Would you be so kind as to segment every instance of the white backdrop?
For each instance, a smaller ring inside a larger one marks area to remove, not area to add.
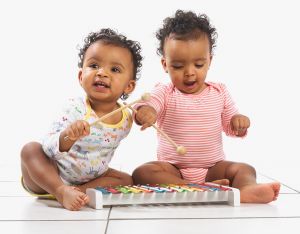
[[[142,76],[128,102],[139,98],[144,92],[149,91],[159,81],[167,82],[168,78],[161,68],[160,59],[156,54],[157,43],[155,33],[165,17],[173,15],[177,9],[191,10],[208,15],[219,34],[215,56],[207,80],[225,83],[242,113],[249,116],[252,124],[247,138],[242,140],[224,137],[224,146],[228,159],[250,163],[263,173],[286,182],[291,182],[292,176],[299,177],[300,172],[296,171],[299,160],[299,107],[300,93],[298,89],[300,74],[299,68],[300,40],[299,26],[300,18],[297,1],[255,0],[248,1],[234,0],[218,1],[206,0],[186,0],[142,1],[138,0],[116,1],[87,0],[81,1],[62,1],[58,0],[44,1],[33,0],[21,1],[12,0],[0,2],[0,25],[1,33],[0,53],[1,83],[0,89],[1,101],[1,144],[0,163],[18,163],[20,149],[26,142],[39,139],[45,132],[56,113],[60,110],[60,104],[68,98],[83,93],[77,80],[78,45],[82,45],[83,39],[88,33],[106,27],[110,27],[141,43],[144,57]],[[141,133],[136,125],[129,136],[120,144],[112,163],[123,167],[129,172],[138,165],[144,162],[155,159],[156,137],[153,128]],[[295,178],[295,184],[300,182]]]

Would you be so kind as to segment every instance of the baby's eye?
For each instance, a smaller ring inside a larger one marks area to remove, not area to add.
[[[90,64],[89,67],[94,69],[98,69],[100,67],[96,64]]]
[[[120,73],[121,71],[121,69],[117,67],[112,67],[111,71],[115,73]]]
[[[197,68],[201,68],[205,65],[203,64],[195,64],[195,67]]]
[[[172,68],[176,69],[180,69],[184,67],[181,65],[172,65]]]

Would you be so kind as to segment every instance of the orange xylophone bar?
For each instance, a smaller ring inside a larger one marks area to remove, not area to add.
[[[216,202],[224,202],[232,206],[240,206],[240,193],[238,189],[226,186],[221,186],[217,184],[209,183],[204,183],[202,184],[191,184],[181,185],[171,184],[127,186],[103,187],[98,187],[94,189],[87,189],[87,194],[89,197],[89,206],[95,209],[101,209],[105,206],[123,205],[146,204],[161,204],[184,203],[200,203],[207,202],[211,203]]]

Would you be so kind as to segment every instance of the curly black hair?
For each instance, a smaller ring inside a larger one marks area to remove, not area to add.
[[[115,31],[111,29],[107,28],[104,28],[99,31],[95,32],[92,32],[84,39],[84,43],[83,47],[78,50],[80,50],[78,55],[79,57],[78,67],[81,68],[83,67],[84,57],[85,59],[85,54],[88,48],[94,43],[98,41],[102,41],[107,44],[111,44],[117,46],[128,49],[130,52],[132,56],[134,68],[133,75],[133,80],[138,80],[140,77],[140,73],[142,65],[142,61],[143,57],[141,55],[141,47],[139,42],[130,40],[125,36],[121,34],[119,34]],[[128,94],[123,93],[121,97],[124,100],[128,98]]]
[[[163,23],[163,27],[159,29],[156,33],[156,37],[159,41],[159,46],[157,49],[157,54],[162,56],[164,53],[164,49],[165,39],[171,36],[175,39],[180,40],[187,40],[199,38],[204,32],[206,34],[209,40],[210,46],[210,53],[212,54],[213,50],[216,45],[215,45],[217,37],[217,33],[215,28],[210,24],[209,18],[205,14],[201,14],[197,15],[191,11],[187,11],[177,10],[174,17],[168,17],[164,19]]]

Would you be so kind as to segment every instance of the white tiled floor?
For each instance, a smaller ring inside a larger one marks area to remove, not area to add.
[[[296,234],[300,221],[300,194],[296,188],[287,184],[282,186],[281,193],[277,201],[267,204],[243,204],[239,207],[233,207],[221,204],[183,205],[154,205],[126,206],[107,208],[100,210],[95,210],[87,207],[78,212],[73,212],[63,209],[56,201],[35,199],[22,190],[19,180],[21,175],[17,165],[16,164],[0,165],[0,232],[12,234],[57,233],[102,233],[113,234],[128,233],[159,234],[172,233],[176,234],[189,233],[201,233],[201,234],[222,232],[223,233],[241,233],[241,229],[243,234],[252,233],[270,233],[275,234],[289,231]],[[258,182],[269,182],[273,180],[267,176],[258,175]]]

